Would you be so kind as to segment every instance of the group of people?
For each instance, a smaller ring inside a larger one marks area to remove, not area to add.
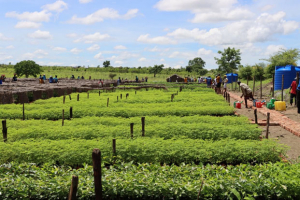
[[[54,78],[51,76],[49,78],[49,83],[58,83],[58,79],[56,74]],[[43,77],[41,74],[39,78],[39,83],[46,83],[44,82],[48,79],[46,79],[46,75],[44,73]]]

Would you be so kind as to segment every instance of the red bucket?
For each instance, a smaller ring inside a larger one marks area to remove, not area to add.
[[[241,109],[241,103],[239,102],[236,103],[236,108]]]
[[[258,108],[262,108],[262,105],[264,105],[260,102],[256,102],[256,107]]]

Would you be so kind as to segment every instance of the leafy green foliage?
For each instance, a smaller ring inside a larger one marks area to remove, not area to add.
[[[108,68],[110,65],[110,61],[107,60],[103,62],[103,66],[104,68]]]
[[[117,154],[120,160],[125,162],[144,163],[165,163],[170,164],[174,163],[179,164],[183,162],[189,163],[196,162],[221,164],[220,163],[234,164],[245,163],[259,163],[280,161],[280,155],[285,154],[286,148],[275,141],[269,140],[258,141],[256,140],[237,140],[227,139],[216,141],[209,141],[190,139],[175,139],[165,140],[161,138],[139,138],[135,139],[117,139]],[[23,140],[11,143],[0,142],[0,163],[17,162],[30,162],[39,164],[46,163],[58,163],[61,165],[69,165],[73,166],[85,163],[92,164],[91,153],[93,148],[99,148],[104,159],[109,163],[113,159],[112,146],[112,138],[101,138],[103,139],[84,140],[80,139],[54,140]]]
[[[194,58],[193,60],[189,60],[188,66],[186,66],[186,71],[191,72],[196,72],[196,74],[200,75],[204,75],[209,71],[205,69],[204,68],[206,63],[205,62],[202,58],[198,57]]]
[[[213,58],[216,60],[216,64],[220,65],[219,66],[219,71],[222,71],[226,73],[230,73],[231,72],[235,69],[237,69],[237,67],[240,63],[241,59],[241,54],[239,49],[232,48],[228,47],[227,49],[224,49],[224,51],[218,51],[218,54],[221,54],[221,58]]]
[[[247,79],[247,78],[251,80],[252,78],[252,67],[249,65],[244,66],[240,65],[239,68],[238,74],[240,79],[248,80]]]
[[[35,77],[43,71],[40,66],[33,61],[31,60],[23,60],[25,61],[18,62],[14,67],[15,73],[19,76],[23,76],[24,74],[27,79],[30,75]]]
[[[179,166],[174,165],[168,166],[162,166],[154,164],[140,164],[136,166],[131,163],[122,163],[117,166],[107,168],[103,167],[102,173],[103,195],[105,199],[192,199],[196,199],[202,182],[204,183],[201,192],[200,199],[237,199],[237,195],[242,199],[300,199],[299,189],[300,169],[300,164],[291,165],[283,163],[256,165],[242,164],[238,166],[229,166],[225,167],[216,165],[189,165],[183,164]],[[86,199],[94,199],[93,170],[92,166],[86,166],[77,170],[66,167],[59,167],[48,165],[49,164],[39,167],[33,164],[20,164],[13,163],[0,166],[0,199],[8,200],[13,199],[65,199],[69,191],[72,175],[77,175],[79,178],[79,183],[77,195],[79,200]]]
[[[162,64],[160,65],[154,65],[154,67],[152,67],[149,71],[149,72],[154,74],[154,78],[156,75],[156,74],[161,73],[162,69],[163,71],[164,65]]]

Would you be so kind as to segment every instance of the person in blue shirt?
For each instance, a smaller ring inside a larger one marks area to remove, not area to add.
[[[299,85],[300,82],[300,81],[299,81],[297,89],[297,98],[296,96],[297,102],[298,114],[300,114],[300,83]]]
[[[208,88],[212,87],[211,86],[212,81],[210,76],[209,75],[206,79],[206,83]]]
[[[58,83],[58,79],[56,74],[54,78],[53,77],[53,82],[56,83]]]
[[[44,74],[43,76],[43,80],[46,80],[46,75]]]
[[[53,83],[53,80],[52,76],[50,76],[49,81],[49,83]]]

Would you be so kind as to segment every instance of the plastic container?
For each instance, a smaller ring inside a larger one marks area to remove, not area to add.
[[[286,105],[285,101],[275,101],[275,110],[278,111],[285,111],[286,109]]]
[[[277,99],[272,98],[270,101],[270,103],[274,104],[276,100]]]
[[[240,101],[234,101],[234,105],[233,103],[234,108],[236,108],[236,103]]]
[[[0,86],[2,84],[2,80],[0,80]]]
[[[267,103],[267,108],[269,109],[273,109],[274,107],[274,103],[273,105],[270,101],[270,103]]]
[[[256,101],[256,107],[258,108],[262,108],[263,103],[259,101]]]
[[[236,103],[236,108],[241,109],[241,103],[239,102]]]

